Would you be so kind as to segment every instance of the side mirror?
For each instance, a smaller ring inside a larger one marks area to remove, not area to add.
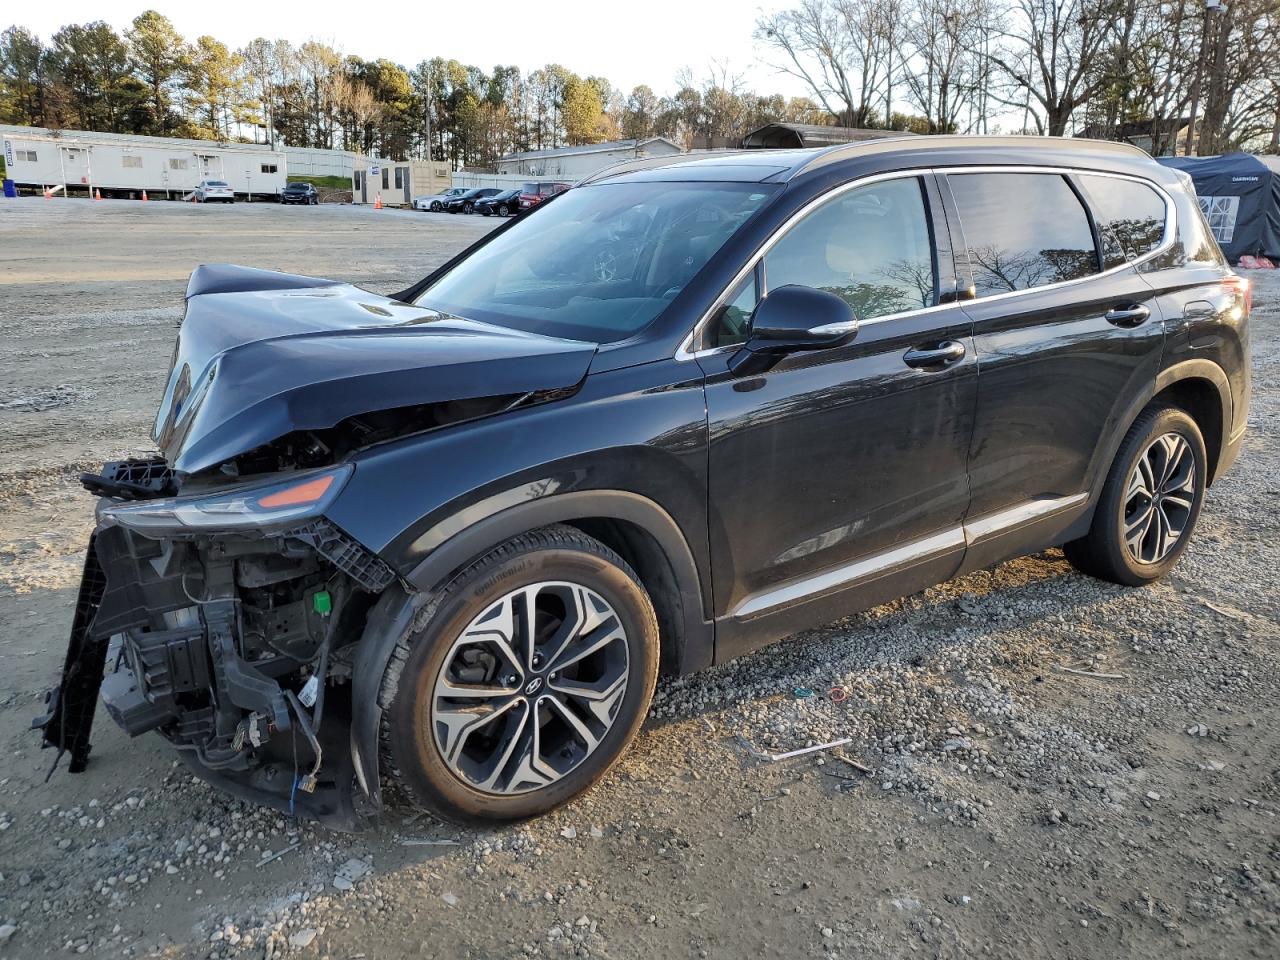
[[[769,292],[757,305],[752,315],[750,337],[728,361],[732,372],[743,374],[762,371],[785,353],[825,349],[842,345],[855,339],[859,324],[853,310],[847,302],[834,294],[813,288],[796,285],[785,285]]]

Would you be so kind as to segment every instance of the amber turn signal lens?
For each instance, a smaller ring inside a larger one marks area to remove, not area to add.
[[[308,504],[319,500],[331,486],[335,477],[331,474],[313,479],[292,487],[264,496],[256,502],[260,508],[273,508]]]

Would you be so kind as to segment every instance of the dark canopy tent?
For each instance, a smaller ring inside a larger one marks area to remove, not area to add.
[[[1264,157],[1239,153],[1210,157],[1157,157],[1160,163],[1185,172],[1192,177],[1201,207],[1216,239],[1230,262],[1235,263],[1244,255],[1264,255],[1270,258],[1280,258],[1280,157]]]

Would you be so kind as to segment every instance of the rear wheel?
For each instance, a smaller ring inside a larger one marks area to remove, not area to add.
[[[542,814],[564,803],[597,782],[615,762],[643,723],[656,681],[659,643],[656,617],[647,593],[627,564],[603,544],[571,528],[557,525],[516,537],[472,564],[426,608],[398,645],[383,680],[383,768],[413,801],[447,820],[466,823],[511,821]]]
[[[1207,457],[1202,434],[1193,419],[1182,409],[1156,404],[1143,412],[1127,433],[1110,470],[1088,535],[1063,546],[1067,559],[1081,572],[1133,587],[1151,582],[1167,574],[1186,548],[1200,514],[1207,482]]]

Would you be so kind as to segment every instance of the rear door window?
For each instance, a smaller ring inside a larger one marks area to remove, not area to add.
[[[1105,269],[1109,269],[1140,258],[1155,251],[1164,240],[1167,212],[1164,198],[1153,188],[1138,181],[1082,173],[1079,177],[1099,228]]]
[[[948,174],[948,181],[958,209],[970,260],[977,297],[982,297],[1039,287],[1089,276],[1100,271],[1094,237],[1085,208],[1065,177],[1057,174],[1002,173]]]

